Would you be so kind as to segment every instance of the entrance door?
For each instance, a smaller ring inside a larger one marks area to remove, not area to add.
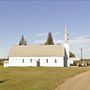
[[[37,66],[40,66],[40,61],[37,61]]]

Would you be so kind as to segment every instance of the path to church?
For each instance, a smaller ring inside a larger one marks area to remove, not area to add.
[[[83,73],[76,76],[67,80],[67,81],[55,89],[56,90],[90,90],[90,71]]]

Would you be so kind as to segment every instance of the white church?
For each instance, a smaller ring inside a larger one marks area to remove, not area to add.
[[[65,29],[64,36],[64,40],[62,44],[58,45],[19,45],[21,46],[17,45],[12,46],[11,50],[10,51],[8,56],[8,60],[4,62],[4,67],[26,67],[31,66],[35,67],[39,66],[44,67],[68,67],[70,66],[69,59],[69,44],[68,39],[69,41],[69,37],[66,26]]]

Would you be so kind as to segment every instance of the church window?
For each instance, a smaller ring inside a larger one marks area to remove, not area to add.
[[[48,63],[48,59],[46,59],[46,63]]]
[[[40,59],[37,60],[40,62]]]
[[[22,59],[22,63],[24,63],[24,59]]]
[[[55,58],[55,63],[57,63],[57,60]]]
[[[32,59],[30,59],[30,63],[32,63]]]

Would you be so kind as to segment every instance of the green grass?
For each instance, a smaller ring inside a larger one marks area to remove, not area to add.
[[[52,68],[36,67],[27,67],[19,68],[21,67],[14,68],[16,67],[12,68],[3,68],[3,66],[0,66],[0,90],[53,90],[59,85],[65,81],[67,79],[77,74],[84,72],[88,70],[90,70],[90,69],[86,67],[84,68],[85,67],[78,68],[80,67],[74,68]]]

